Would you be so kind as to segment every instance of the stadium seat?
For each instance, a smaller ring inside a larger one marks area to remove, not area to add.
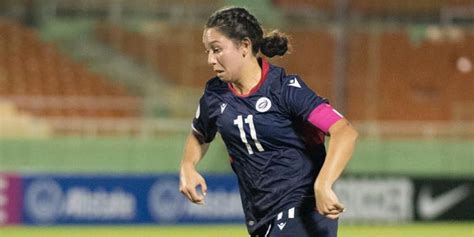
[[[38,34],[32,29],[25,27],[14,21],[0,20],[0,95],[30,97],[40,99],[55,98],[61,101],[61,97],[67,98],[76,97],[83,97],[112,96],[119,98],[129,96],[125,87],[89,71],[85,65],[76,62],[59,51],[54,44],[43,42],[39,39]],[[100,108],[105,111],[81,113],[81,108],[76,108],[74,104],[69,104],[70,108],[49,108],[45,107],[40,109],[30,106],[22,105],[24,110],[30,109],[33,114],[40,116],[70,116],[74,117],[91,116],[117,116],[122,117],[139,116],[139,106],[134,110],[128,110],[121,113],[115,113],[114,111],[121,108]],[[138,55],[134,48],[131,52]]]

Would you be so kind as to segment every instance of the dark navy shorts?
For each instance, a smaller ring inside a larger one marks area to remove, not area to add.
[[[337,237],[338,220],[330,219],[320,214],[312,208],[299,208],[291,207],[281,212],[266,226],[260,229],[257,235],[251,235],[257,237]]]

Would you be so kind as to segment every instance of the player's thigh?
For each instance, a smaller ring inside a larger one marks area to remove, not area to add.
[[[308,236],[327,237],[335,237],[337,236],[338,224],[338,220],[336,219],[331,219],[324,216],[320,214],[316,211],[311,210],[307,215],[307,218],[304,218],[303,221],[305,228],[309,234]]]
[[[336,237],[337,235],[338,221],[327,218],[312,210],[303,210],[293,209],[289,208],[291,209],[286,210],[279,214],[278,214],[277,218],[273,221],[272,226],[267,236],[270,237]]]

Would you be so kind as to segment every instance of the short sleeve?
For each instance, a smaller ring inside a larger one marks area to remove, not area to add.
[[[311,112],[318,106],[323,103],[328,103],[327,99],[319,96],[312,90],[297,76],[288,76],[283,80],[283,84],[281,88],[282,92],[281,94],[283,103],[287,111],[291,117],[301,120],[306,121]]]
[[[216,120],[215,117],[211,116],[211,111],[207,96],[204,94],[201,98],[194,118],[192,124],[193,133],[194,133],[201,143],[210,143],[214,138],[217,132]]]

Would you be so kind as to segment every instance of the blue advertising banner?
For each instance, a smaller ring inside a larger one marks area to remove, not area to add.
[[[82,224],[151,224],[244,223],[244,219],[237,181],[234,175],[205,175],[208,188],[205,205],[197,205],[190,202],[179,192],[179,175],[134,175],[128,174],[106,175],[59,175],[39,174],[31,175],[9,174],[0,174],[0,225],[24,224],[33,225]],[[355,222],[404,222],[416,220],[430,221],[445,220],[474,220],[474,179],[431,179],[403,177],[359,177],[351,176],[343,178],[337,182],[334,188],[340,199],[346,205],[347,209],[340,221]]]
[[[24,205],[22,209],[23,223],[38,225],[63,224],[109,224],[164,223],[168,224],[181,223],[242,223],[244,219],[236,178],[228,175],[211,175],[205,176],[209,188],[207,193],[205,205],[197,205],[188,201],[178,190],[179,181],[177,175],[138,176],[130,175],[125,176],[101,175],[77,175],[73,176],[67,175],[29,175],[24,177],[23,186]]]

